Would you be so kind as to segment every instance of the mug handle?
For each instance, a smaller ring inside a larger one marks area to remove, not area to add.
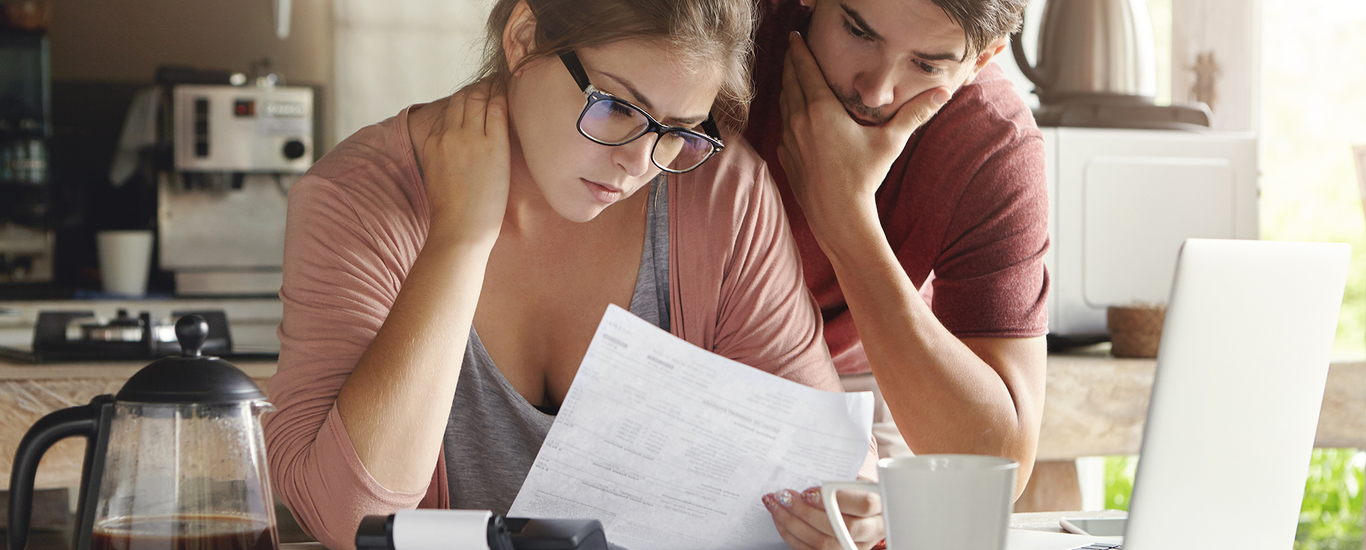
[[[845,550],[857,550],[847,527],[842,519],[842,514],[839,510],[836,495],[837,489],[876,492],[880,490],[877,482],[861,481],[847,482],[826,482],[821,485],[821,493],[825,510],[834,530],[837,539]]]

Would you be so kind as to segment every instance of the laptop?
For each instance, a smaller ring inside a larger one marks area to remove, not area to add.
[[[1351,253],[1347,244],[1233,240],[1188,239],[1181,248],[1161,338],[1154,381],[1123,541],[1123,550],[1167,550],[1189,548],[1288,549],[1293,545]],[[1046,545],[1040,537],[1017,537],[1012,534],[1010,549],[1087,547],[1075,538]]]

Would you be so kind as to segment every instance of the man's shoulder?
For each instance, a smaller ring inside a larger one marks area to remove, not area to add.
[[[896,193],[906,205],[939,200],[957,204],[974,195],[1000,196],[1025,191],[1034,194],[1046,189],[1045,158],[1042,135],[1029,108],[1000,69],[993,64],[985,69],[976,81],[960,89],[935,117],[915,132],[884,182],[882,193]]]
[[[1012,141],[1042,137],[1034,120],[1031,110],[998,65],[994,61],[983,69],[972,83],[961,88],[955,96],[928,125],[926,137],[936,134],[951,136],[960,141],[964,138],[977,143],[1005,138]]]
[[[1042,134],[1035,123],[1031,110],[994,63],[983,70],[976,81],[961,88],[936,116],[919,129],[909,142],[901,160],[913,167],[905,172],[925,180],[927,175],[938,173],[937,180],[955,179],[965,184],[986,164],[1005,160],[1043,165]]]

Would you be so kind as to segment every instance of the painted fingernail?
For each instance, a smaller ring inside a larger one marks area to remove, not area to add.
[[[819,489],[813,488],[803,492],[803,498],[810,504],[817,507],[821,506],[822,497]]]
[[[776,508],[777,504],[772,494],[766,494],[761,499],[767,509],[771,511]]]
[[[790,508],[793,504],[796,497],[795,493],[790,490],[783,490],[778,497],[779,502],[785,507]]]

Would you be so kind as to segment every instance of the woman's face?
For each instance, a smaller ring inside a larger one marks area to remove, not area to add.
[[[579,133],[577,123],[586,99],[563,62],[555,55],[533,61],[516,74],[509,83],[509,111],[515,145],[520,144],[520,161],[514,152],[513,175],[529,177],[554,211],[570,221],[587,222],[607,207],[632,195],[661,172],[651,161],[651,151],[658,135],[651,132],[625,145],[607,146],[594,143]],[[639,106],[664,125],[694,127],[706,118],[719,89],[719,70],[696,72],[685,70],[668,51],[646,40],[630,40],[576,51],[593,87]]]

